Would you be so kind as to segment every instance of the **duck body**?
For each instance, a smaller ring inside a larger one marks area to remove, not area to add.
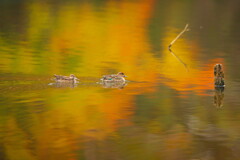
[[[125,73],[119,72],[118,74],[106,75],[103,76],[101,80],[104,82],[111,82],[115,83],[120,82],[125,82],[126,80],[125,79],[126,75],[123,74]]]
[[[54,80],[57,82],[67,83],[72,82],[73,83],[77,83],[78,81],[77,82],[78,79],[75,75],[71,74],[69,75],[71,76],[66,76],[58,75],[54,74],[55,78]]]

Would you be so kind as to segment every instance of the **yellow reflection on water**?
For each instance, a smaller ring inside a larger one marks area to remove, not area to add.
[[[1,56],[2,68],[4,72],[17,72],[31,74],[46,74],[51,75],[55,73],[73,73],[79,76],[85,77],[89,76],[94,77],[99,77],[104,74],[121,71],[127,74],[130,80],[137,81],[147,81],[156,84],[159,74],[170,81],[162,82],[178,90],[192,90],[199,89],[191,86],[201,84],[211,84],[211,78],[207,79],[201,79],[207,76],[200,76],[203,74],[210,76],[211,68],[208,68],[208,72],[197,68],[199,64],[194,60],[200,51],[196,41],[190,42],[183,38],[179,39],[173,47],[173,51],[186,63],[189,69],[185,69],[181,63],[166,49],[169,44],[175,37],[180,30],[169,27],[164,31],[163,43],[158,45],[163,46],[163,50],[159,53],[163,56],[157,60],[150,51],[147,29],[154,5],[154,1],[150,1],[142,0],[137,3],[124,1],[120,2],[109,1],[105,3],[103,9],[98,12],[91,3],[67,3],[64,5],[58,5],[55,11],[50,4],[43,2],[36,2],[28,4],[27,7],[29,14],[28,28],[26,30],[26,41],[18,43],[17,49],[9,52],[15,52],[15,55],[4,53],[6,56]],[[202,86],[202,89],[210,89],[210,86]],[[212,65],[211,61],[208,65]]]
[[[186,91],[192,91],[197,94],[204,95],[205,91],[213,88],[213,68],[214,64],[219,63],[223,63],[223,59],[217,58],[210,61],[203,67],[198,66],[200,65],[199,61],[195,60],[198,55],[201,54],[197,42],[191,42],[186,39],[182,38],[177,41],[173,46],[172,49],[177,57],[173,56],[169,50],[165,49],[163,51],[162,64],[161,69],[162,67],[163,72],[161,73],[164,77],[169,79],[169,81],[164,81],[163,83],[179,91],[183,95],[187,93]],[[169,28],[166,34],[163,42],[163,46],[168,46],[170,41],[175,38],[178,33],[174,28]]]
[[[125,73],[129,80],[145,83],[132,83],[125,87],[123,92],[118,89],[101,90],[99,86],[95,87],[81,87],[74,89],[54,89],[44,90],[39,93],[46,103],[47,111],[37,114],[29,112],[31,120],[24,122],[31,126],[25,130],[14,116],[7,116],[2,128],[6,132],[2,141],[5,145],[7,155],[11,155],[10,159],[17,159],[16,155],[25,159],[35,159],[35,155],[41,159],[76,159],[75,151],[84,147],[78,144],[87,139],[102,140],[109,136],[115,136],[117,130],[122,126],[127,126],[131,124],[131,117],[135,108],[135,95],[157,92],[156,84],[160,82],[180,92],[183,96],[186,91],[193,91],[197,94],[204,94],[204,91],[212,88],[212,65],[220,60],[214,60],[208,63],[205,70],[197,68],[198,64],[193,60],[199,53],[197,42],[190,42],[184,38],[178,41],[173,47],[174,52],[189,66],[189,72],[171,54],[166,48],[179,32],[174,28],[169,28],[165,32],[163,43],[158,45],[166,46],[161,52],[162,58],[156,58],[151,51],[147,34],[147,29],[154,5],[154,0],[142,0],[137,3],[125,1],[107,1],[102,11],[97,11],[91,3],[68,3],[64,5],[60,5],[53,11],[51,5],[44,2],[34,2],[27,5],[29,18],[25,36],[26,41],[20,43],[14,51],[6,47],[7,52],[1,58],[2,71],[8,73],[41,74],[51,75],[55,73],[61,73],[66,74],[73,73],[77,76],[86,77],[100,77],[104,74],[121,71]],[[178,142],[178,138],[174,139],[170,137],[165,141],[172,144]],[[185,143],[189,143],[189,135],[184,133],[177,136],[186,138]],[[32,94],[28,93],[25,98],[34,102]],[[34,104],[20,101],[29,107]],[[183,146],[184,150],[188,150],[188,146]],[[187,46],[191,44],[192,51]],[[175,149],[178,145],[169,147]]]

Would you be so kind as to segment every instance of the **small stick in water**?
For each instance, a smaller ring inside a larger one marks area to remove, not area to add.
[[[171,42],[169,46],[168,47],[170,51],[171,47],[180,36],[185,32],[189,30],[188,28],[188,24],[186,24],[186,25],[182,32],[180,32],[176,38]]]
[[[224,74],[222,64],[216,64],[214,67],[214,81],[215,87],[224,87],[225,85],[224,78]]]

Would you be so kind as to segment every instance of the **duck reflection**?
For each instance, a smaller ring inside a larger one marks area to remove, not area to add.
[[[54,83],[53,83],[48,84],[57,88],[73,88],[77,87],[77,83],[69,82],[56,82]]]
[[[100,83],[103,87],[104,88],[115,88],[122,89],[128,84],[125,82],[106,82],[104,81]]]
[[[224,91],[224,87],[215,87],[214,101],[214,105],[218,108],[221,108],[223,105]]]

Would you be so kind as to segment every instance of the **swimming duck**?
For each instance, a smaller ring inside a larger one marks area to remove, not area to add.
[[[125,78],[123,77],[127,77],[124,73],[120,72],[118,74],[106,75],[103,76],[101,80],[104,82],[125,82]]]
[[[54,80],[58,82],[71,82],[75,83],[79,82],[77,81],[78,79],[75,75],[71,74],[69,75],[71,76],[66,76],[58,75],[54,74],[55,78]]]

